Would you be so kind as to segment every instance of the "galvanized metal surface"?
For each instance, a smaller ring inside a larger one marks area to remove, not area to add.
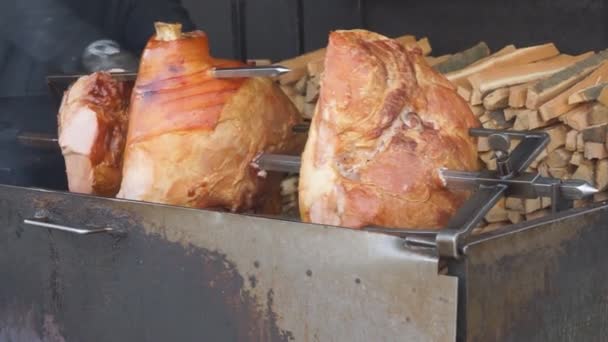
[[[605,270],[608,263],[608,205],[569,211],[548,218],[514,226],[476,237],[464,249],[465,256],[462,263],[451,265],[451,272],[461,277],[459,300],[459,341],[606,341],[608,337],[608,274]]]
[[[380,234],[206,211],[105,199],[0,185],[0,272],[3,276],[0,294],[0,340],[52,341],[157,341],[225,340],[272,341],[451,341],[455,340],[457,278],[438,274],[438,260],[432,256],[405,250],[399,238]],[[79,235],[22,224],[40,209],[46,210],[51,223],[77,228],[96,228],[110,226],[123,234]]]

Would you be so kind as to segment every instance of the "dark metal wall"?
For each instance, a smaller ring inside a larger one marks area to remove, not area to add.
[[[403,0],[228,0],[223,1],[201,0],[182,0],[201,29],[209,33],[215,55],[226,57],[238,57],[245,54],[249,58],[268,58],[278,60],[322,47],[326,44],[328,31],[335,29],[366,28],[385,34],[395,36],[406,33],[430,37],[436,55],[458,51],[484,39],[494,50],[511,43],[522,46],[554,41],[562,51],[573,53],[589,50],[598,50],[608,47],[608,0],[430,0],[425,1]],[[239,37],[240,31],[244,47],[232,40]],[[237,7],[242,11],[240,16],[231,15]],[[240,17],[240,29],[233,22]]]

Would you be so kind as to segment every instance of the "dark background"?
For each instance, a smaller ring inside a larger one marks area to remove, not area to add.
[[[428,36],[434,49],[433,55],[456,52],[483,40],[494,50],[514,42],[518,47],[552,41],[564,52],[571,53],[608,48],[608,0],[429,0],[425,1],[409,0],[224,0],[216,1],[194,0],[182,0],[199,27],[209,33],[214,53],[222,57],[268,58],[278,60],[322,47],[326,44],[328,31],[335,29],[365,28],[388,35],[414,34],[419,37]],[[233,26],[232,8],[241,8],[242,30]],[[244,32],[246,44],[245,52],[231,39],[239,36],[238,32]]]

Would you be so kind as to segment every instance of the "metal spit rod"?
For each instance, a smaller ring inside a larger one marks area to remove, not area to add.
[[[553,213],[572,207],[573,200],[586,197],[599,191],[585,181],[579,180],[564,180],[542,177],[538,174],[524,172],[538,156],[549,142],[550,138],[545,132],[517,132],[482,129],[470,129],[470,135],[480,137],[488,137],[488,141],[497,161],[497,171],[472,172],[445,170],[440,170],[447,187],[454,189],[476,189],[474,193],[452,217],[446,226],[439,231],[410,229],[400,230],[378,227],[372,227],[366,230],[386,232],[405,235],[405,243],[412,247],[435,247],[439,255],[444,257],[459,258],[462,252],[463,241],[483,219],[501,197],[508,196],[527,198],[551,197]],[[270,155],[260,155],[256,160],[256,164],[269,171],[296,172],[300,163],[298,157]],[[512,138],[521,140],[517,147],[509,154],[509,149]],[[294,131],[305,132],[305,127],[294,127]]]
[[[543,177],[537,174],[529,173],[525,173],[516,178],[508,179],[503,179],[497,178],[496,172],[473,172],[446,170],[440,170],[441,175],[446,183],[446,187],[455,190],[469,190],[477,188],[481,184],[485,184],[489,186],[497,184],[504,184],[509,186],[509,195],[516,197],[531,198],[551,196],[551,186],[559,181],[559,188],[565,198],[571,200],[581,199],[594,194],[598,191],[590,185],[586,181],[574,179],[570,180],[559,180]],[[301,161],[300,156],[295,156],[268,154],[261,154],[254,161],[260,168],[267,171],[299,173]]]
[[[249,66],[225,68],[213,68],[211,71],[212,76],[216,78],[237,78],[260,77],[276,77],[291,71],[289,68],[279,65],[270,65],[268,66]],[[46,77],[49,83],[70,83],[85,75],[77,74],[79,75],[54,75]],[[118,72],[111,75],[116,79],[122,81],[135,81],[138,73],[132,72]]]

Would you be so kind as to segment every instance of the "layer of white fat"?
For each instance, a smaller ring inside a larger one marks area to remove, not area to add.
[[[89,155],[97,138],[98,132],[98,124],[97,115],[94,111],[87,107],[83,107],[78,109],[71,115],[69,120],[62,125],[62,129],[59,138],[59,143],[64,154],[74,153],[84,155]]]
[[[130,149],[127,159],[123,168],[123,178],[120,190],[116,197],[132,200],[145,200],[145,195],[151,192],[152,188],[154,185],[154,165],[146,150],[135,147]]]
[[[67,174],[69,191],[77,193],[91,194],[93,189],[94,176],[90,158],[84,155],[74,153],[65,155],[66,170]]]

